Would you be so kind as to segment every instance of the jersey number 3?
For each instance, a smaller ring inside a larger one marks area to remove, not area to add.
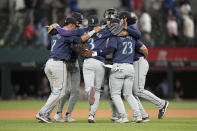
[[[123,54],[132,54],[133,53],[132,42],[123,42],[123,48],[124,46],[122,53]]]
[[[91,48],[89,49],[93,50],[95,47],[94,43],[94,39],[92,38],[91,37],[88,41],[89,45],[90,43]]]

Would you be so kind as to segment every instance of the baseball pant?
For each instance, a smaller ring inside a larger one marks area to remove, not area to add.
[[[164,107],[163,106],[165,105],[165,100],[163,100],[159,98],[149,91],[144,89],[146,77],[149,67],[149,65],[147,61],[144,57],[140,57],[140,59],[139,60],[134,62],[135,75],[134,86],[133,90],[134,94],[135,95],[149,101],[157,106],[159,110],[160,109]]]
[[[84,60],[83,67],[83,73],[85,85],[85,90],[89,95],[89,92],[91,88],[95,88],[95,96],[94,94],[95,99],[94,104],[90,106],[90,115],[94,116],[95,115],[98,108],[100,98],[100,94],[101,86],[104,80],[105,70],[104,66],[103,65],[104,63],[100,61],[93,58],[89,58],[89,59]]]
[[[65,103],[68,98],[69,98],[68,106],[66,112],[70,114],[71,114],[78,99],[79,90],[80,86],[80,71],[78,61],[77,59],[75,63],[71,64],[71,68],[68,68],[67,75],[67,87],[65,92],[65,96],[62,98],[58,104],[57,112],[60,113],[62,113],[63,108]]]
[[[142,118],[150,117],[149,116],[148,114],[143,107],[143,105],[142,105],[140,100],[138,96],[134,95],[135,99],[136,98],[140,111]]]
[[[117,109],[120,116],[120,117],[124,118],[128,116],[126,113],[125,108],[123,102],[121,98],[121,90],[123,91],[123,95],[125,99],[129,104],[133,111],[133,115],[134,117],[141,116],[141,115],[138,104],[135,98],[132,93],[132,87],[134,79],[134,74],[135,72],[132,64],[122,63],[124,64],[113,64],[110,75],[109,82],[111,97]]]
[[[48,117],[56,105],[59,101],[65,94],[66,87],[67,81],[67,70],[66,66],[68,65],[62,61],[58,61],[51,59],[50,58],[47,62],[44,70],[47,77],[50,83],[51,91],[51,93],[46,103],[41,109],[39,112],[42,115]]]

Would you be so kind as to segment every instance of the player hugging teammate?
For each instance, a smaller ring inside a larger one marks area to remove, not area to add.
[[[83,70],[83,74],[85,85],[85,91],[87,92],[90,109],[88,120],[89,123],[95,123],[95,115],[99,105],[101,88],[103,84],[106,71],[109,71],[107,79],[109,80],[109,85],[111,97],[111,105],[112,115],[111,120],[120,123],[125,123],[129,122],[121,96],[121,92],[124,98],[128,103],[133,111],[133,122],[135,123],[151,121],[148,115],[145,111],[138,97],[141,97],[148,100],[158,106],[159,111],[158,118],[161,119],[164,115],[168,106],[169,102],[159,98],[150,92],[144,89],[145,81],[148,70],[148,63],[146,59],[148,51],[144,44],[140,40],[141,34],[135,25],[138,18],[130,16],[132,14],[124,10],[118,13],[116,9],[112,8],[106,10],[104,16],[104,24],[100,25],[98,17],[94,15],[88,17],[88,28],[79,28],[83,18],[82,14],[76,12],[70,17],[66,18],[64,27],[62,28],[57,24],[49,25],[48,32],[52,36],[49,44],[49,48],[51,51],[49,58],[44,69],[50,83],[51,89],[51,94],[46,103],[38,113],[37,112],[36,118],[40,121],[48,123],[54,122],[49,117],[56,104],[58,104],[57,112],[54,117],[55,120],[59,122],[71,122],[75,121],[71,116],[73,109],[78,97],[78,90],[80,86],[80,72],[78,61],[78,55],[84,57]],[[69,98],[69,102],[66,114],[62,118],[62,112],[65,101]]]

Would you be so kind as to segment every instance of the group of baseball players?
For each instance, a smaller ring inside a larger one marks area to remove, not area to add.
[[[76,49],[76,44],[83,43],[92,51],[91,56],[84,58],[83,67],[83,75],[85,84],[85,88],[90,106],[88,121],[90,123],[95,123],[95,119],[94,117],[98,108],[101,92],[101,87],[103,86],[104,80],[108,79],[109,89],[111,100],[111,105],[112,115],[111,120],[118,123],[125,123],[129,122],[128,117],[123,102],[123,98],[127,101],[133,111],[133,123],[147,122],[150,121],[149,116],[144,109],[140,101],[139,97],[149,101],[157,106],[159,110],[158,117],[161,120],[164,116],[169,103],[170,102],[159,98],[144,88],[146,76],[149,68],[149,65],[146,59],[148,55],[148,51],[145,45],[140,41],[141,33],[136,27],[137,17],[131,15],[131,13],[127,11],[122,11],[118,12],[115,8],[110,8],[104,12],[104,21],[100,25],[99,19],[95,14],[88,17],[88,28],[81,28],[83,17],[82,13],[74,12],[71,17],[67,17],[62,28],[58,24],[54,24],[48,27],[48,32],[51,37],[48,47],[50,54],[45,66],[44,70],[50,84],[51,89],[51,93],[46,103],[36,115],[36,119],[41,122],[50,123],[54,122],[50,117],[52,110],[58,105],[56,113],[54,117],[55,121],[60,122],[74,122],[75,120],[70,116],[77,101],[80,84],[80,70],[78,60],[79,53]],[[63,116],[62,112],[65,102],[69,98],[68,107],[64,116]],[[108,70],[109,75],[105,75]]]

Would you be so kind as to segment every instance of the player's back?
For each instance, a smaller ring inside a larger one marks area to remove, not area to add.
[[[73,40],[73,37],[65,37],[58,34],[52,36],[50,41],[51,47],[51,52],[49,56],[49,58],[52,58],[58,60],[62,60],[66,61],[70,59],[70,44]]]
[[[85,43],[91,50],[96,51],[104,50],[106,46],[106,42],[107,38],[109,38],[111,35],[110,31],[106,28],[103,29],[99,32],[97,33],[93,36],[86,42]],[[105,57],[101,56],[94,56],[96,57],[92,57],[99,60],[103,62],[105,62]]]
[[[110,41],[113,45],[111,46],[114,46],[116,50],[115,51],[112,61],[114,63],[133,63],[135,48],[135,42],[131,36],[122,37],[118,37],[114,36],[116,37],[112,37]]]

